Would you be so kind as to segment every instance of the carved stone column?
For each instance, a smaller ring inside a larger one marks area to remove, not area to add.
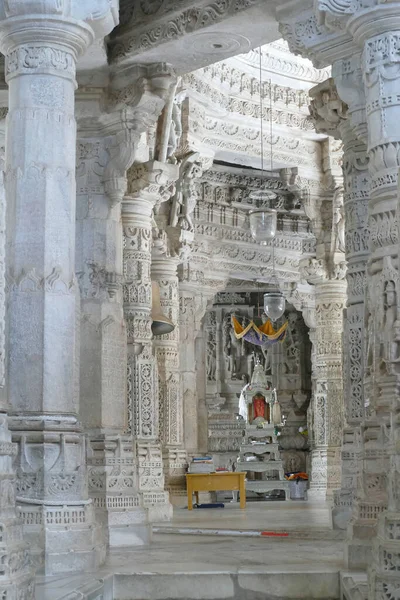
[[[375,466],[367,480],[369,489],[381,490],[381,497],[384,502],[386,491],[388,496],[388,510],[378,516],[377,538],[374,542],[372,564],[369,574],[370,598],[379,598],[396,594],[400,584],[398,561],[400,554],[400,469],[399,446],[400,433],[399,422],[400,327],[399,312],[400,285],[398,270],[399,243],[398,236],[398,184],[400,133],[398,88],[400,79],[400,63],[397,50],[400,38],[400,2],[395,2],[384,5],[373,6],[367,11],[356,12],[348,24],[349,31],[363,52],[361,65],[365,87],[369,158],[369,167],[371,180],[370,219],[371,241],[367,288],[368,326],[367,336],[370,344],[367,348],[366,365],[367,373],[366,403],[369,400],[369,412],[374,416],[379,427],[374,437],[380,441],[380,451]],[[388,450],[389,468],[387,473],[385,454]]]
[[[45,1],[37,3],[1,2],[0,47],[6,58],[6,78],[9,88],[9,113],[7,119],[6,175],[7,207],[7,253],[9,347],[8,384],[12,413],[13,438],[19,445],[17,464],[17,498],[25,525],[25,532],[38,562],[44,563],[47,574],[93,568],[105,555],[93,520],[92,504],[88,498],[84,439],[78,419],[79,407],[78,372],[79,366],[79,292],[75,275],[75,161],[76,127],[74,117],[75,68],[77,59],[93,41],[96,34],[103,38],[115,25],[110,7],[89,1],[77,11],[70,3]]]
[[[192,282],[182,279],[179,283],[180,309],[180,363],[181,379],[184,414],[184,447],[189,455],[195,454],[199,449],[200,442],[199,435],[198,377],[204,376],[203,392],[205,398],[205,386],[206,370],[205,361],[202,365],[196,362],[196,343],[201,327],[201,322],[205,314],[208,301],[213,297],[212,293],[208,294]],[[206,359],[206,348],[202,354]]]
[[[106,194],[107,186],[106,180],[110,158],[110,144],[116,140],[111,131],[104,131],[102,136],[94,137],[92,133],[102,127],[92,121],[91,128],[81,130],[77,148],[77,197],[76,270],[81,292],[81,325],[80,400],[82,422],[88,437],[88,473],[89,493],[96,511],[96,520],[102,524],[106,544],[110,546],[130,544],[143,537],[143,526],[137,522],[146,520],[139,506],[135,487],[136,477],[132,440],[130,436],[123,435],[127,425],[126,392],[127,345],[122,300],[122,247],[121,202],[126,186],[120,188],[118,201],[116,185],[111,198]]]
[[[171,256],[168,246],[168,241],[163,242],[160,238],[155,238],[153,246],[151,272],[152,279],[158,283],[160,290],[160,299],[162,312],[175,324],[175,329],[170,333],[154,338],[154,346],[158,365],[159,387],[159,422],[160,440],[162,444],[166,488],[170,494],[171,502],[178,503],[186,498],[186,485],[185,476],[187,465],[187,459],[183,444],[183,405],[180,366],[179,361],[180,357],[179,346],[180,339],[179,318],[179,283],[177,269],[180,260],[178,255]]]
[[[5,248],[6,204],[4,182],[4,161],[5,155],[3,126],[4,128],[4,119],[1,123],[2,129],[0,136],[1,143],[0,150],[0,289],[0,521],[3,525],[3,533],[0,544],[0,551],[3,557],[4,570],[2,574],[0,585],[0,596],[14,600],[21,598],[25,600],[34,600],[34,575],[31,558],[28,547],[23,538],[23,529],[21,520],[17,517],[15,491],[16,478],[12,463],[12,459],[16,456],[18,449],[17,445],[12,443],[8,425],[7,412],[10,408],[6,399],[5,376],[5,271],[4,266]],[[22,560],[13,567],[14,557],[21,556]]]
[[[153,211],[155,205],[171,195],[171,187],[177,176],[176,166],[153,161],[134,165],[128,172],[128,187],[122,208],[122,217],[124,241],[123,259],[124,277],[124,310],[127,327],[128,347],[128,430],[134,437],[139,471],[138,488],[143,500],[143,505],[148,511],[150,521],[166,519],[172,515],[172,508],[168,498],[168,493],[164,491],[164,477],[161,446],[159,439],[159,405],[157,362],[153,352],[151,325],[151,262]]]
[[[313,444],[311,460],[311,472],[310,493],[321,495],[331,498],[335,489],[340,488],[341,464],[340,449],[341,445],[344,419],[343,410],[342,336],[343,324],[343,311],[346,300],[346,283],[344,279],[331,280],[320,272],[320,263],[315,274],[307,279],[315,285],[315,331],[311,338],[313,345],[313,363],[312,367],[313,389],[313,404],[312,408],[313,432]],[[310,268],[315,269],[315,264]]]
[[[123,546],[141,543],[149,537],[147,513],[138,494],[138,469],[132,434],[127,432],[127,344],[122,295],[122,244],[121,202],[126,190],[126,172],[139,152],[141,138],[147,133],[151,122],[156,121],[163,105],[162,89],[167,88],[171,75],[167,66],[162,64],[125,68],[125,74],[130,83],[128,88],[120,88],[118,78],[114,76],[109,89],[97,98],[83,90],[77,94],[77,111],[83,115],[79,121],[77,211],[76,268],[81,290],[81,347],[80,388],[82,421],[89,438],[88,459],[89,494],[95,506],[97,521],[101,523],[109,546]],[[89,101],[92,118],[87,118]]]
[[[366,270],[369,253],[369,234],[368,217],[369,185],[368,162],[365,143],[356,137],[355,132],[362,133],[360,118],[360,102],[357,102],[357,118],[354,124],[354,98],[349,98],[350,102],[349,110],[339,97],[333,79],[329,79],[309,90],[312,100],[310,108],[317,131],[343,140],[343,167],[345,234],[345,245],[347,265],[347,309],[345,313],[343,342],[344,352],[344,381],[345,417],[346,425],[344,432],[342,451],[342,488],[335,493],[335,504],[333,510],[334,526],[344,529],[351,515],[353,501],[356,496],[358,474],[361,460],[360,435],[360,426],[364,417],[364,335]]]

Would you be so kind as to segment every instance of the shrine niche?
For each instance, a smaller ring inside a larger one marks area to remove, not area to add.
[[[307,470],[308,438],[299,432],[299,428],[307,429],[307,413],[311,392],[311,346],[308,335],[308,330],[300,313],[289,304],[282,319],[273,324],[273,330],[268,333],[284,339],[268,345],[260,346],[250,343],[244,334],[238,338],[232,325],[232,316],[237,324],[237,332],[244,332],[250,323],[265,322],[256,328],[261,329],[266,325],[267,319],[260,316],[260,291],[249,281],[247,290],[221,292],[216,295],[206,314],[203,324],[206,347],[207,364],[213,364],[213,369],[206,372],[206,402],[208,406],[208,451],[213,453],[216,465],[230,467],[240,449],[242,433],[246,424],[259,420],[273,425],[272,402],[272,389],[277,388],[279,399],[279,404],[287,422],[279,438],[284,470],[288,472]],[[266,376],[267,387],[262,383],[256,388],[254,381],[250,390],[253,373],[259,373],[259,383]],[[248,391],[244,394],[243,405],[238,415],[238,403],[244,386]]]
[[[250,383],[243,387],[239,402],[239,412],[246,422],[245,424],[243,440],[240,448],[236,466],[237,471],[246,471],[246,489],[248,495],[264,496],[284,492],[284,498],[288,497],[289,486],[284,476],[284,464],[281,456],[278,437],[285,424],[277,397],[276,390],[272,389],[262,365],[258,359],[253,372]]]
[[[253,425],[266,423],[270,425],[272,414],[271,406],[274,400],[274,393],[268,381],[263,368],[259,360],[257,361],[252,377],[251,382],[244,387],[241,393],[239,401],[239,413],[248,424]]]

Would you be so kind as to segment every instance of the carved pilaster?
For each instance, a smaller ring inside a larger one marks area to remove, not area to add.
[[[344,419],[342,365],[342,342],[343,312],[346,296],[345,270],[338,271],[335,279],[329,277],[325,263],[316,259],[303,260],[301,274],[303,279],[315,285],[315,328],[311,340],[313,345],[312,364],[313,393],[311,406],[313,427],[312,432],[312,458],[310,491],[318,495],[332,496],[334,490],[340,487],[341,466],[340,461],[340,448]]]
[[[180,319],[179,323],[180,333],[180,364],[184,417],[184,446],[188,454],[194,454],[200,450],[207,451],[207,439],[202,439],[200,430],[201,406],[205,407],[206,393],[206,349],[200,334],[202,322],[209,302],[214,297],[214,292],[201,287],[198,283],[180,280],[179,285]]]
[[[153,354],[151,324],[151,263],[153,212],[155,206],[170,197],[177,174],[175,166],[153,161],[148,163],[136,164],[128,172],[128,186],[122,209],[122,217],[124,241],[123,259],[124,281],[123,298],[128,340],[128,430],[134,437],[137,450],[139,473],[138,488],[143,497],[144,506],[148,509],[150,520],[168,518],[171,514],[171,507],[168,501],[168,495],[164,490],[164,479],[161,447],[158,440],[159,428],[158,386],[157,360]]]
[[[156,337],[153,342],[157,359],[158,369],[159,397],[159,421],[160,439],[163,449],[164,467],[166,482],[166,488],[170,493],[171,502],[175,503],[185,498],[187,458],[183,445],[183,404],[181,378],[179,359],[180,359],[179,344],[180,340],[179,325],[179,285],[177,267],[180,261],[179,256],[171,255],[170,246],[167,236],[163,237],[166,243],[161,242],[160,231],[153,244],[151,272],[152,279],[158,283],[160,291],[161,311],[175,324],[175,328],[171,333]]]
[[[349,96],[350,106],[345,105],[338,95],[333,78],[309,90],[312,100],[310,108],[317,131],[341,138],[344,145],[343,166],[344,188],[344,231],[347,266],[347,308],[344,320],[344,380],[345,416],[348,427],[344,431],[342,454],[342,487],[335,494],[335,504],[333,515],[334,525],[344,529],[350,516],[353,500],[356,495],[357,476],[360,466],[357,460],[361,458],[361,449],[357,447],[355,442],[361,439],[360,432],[353,429],[360,425],[364,417],[364,294],[366,283],[366,270],[369,253],[368,203],[369,195],[368,161],[364,143],[358,140],[354,132],[365,131],[359,116],[363,114],[361,103],[362,99]]]

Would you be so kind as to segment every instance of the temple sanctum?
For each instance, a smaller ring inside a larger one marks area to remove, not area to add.
[[[400,600],[400,299],[398,215],[400,208],[400,0],[0,0],[0,600]]]

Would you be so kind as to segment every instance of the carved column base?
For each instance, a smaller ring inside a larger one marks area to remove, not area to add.
[[[373,554],[372,567],[369,571],[368,575],[369,581],[369,598],[375,600],[382,600],[398,598],[398,591],[400,588],[400,572],[399,568],[400,560],[400,512],[387,511],[378,518],[377,536],[373,544]]]
[[[163,457],[165,481],[165,487],[169,494],[170,501],[172,505],[181,507],[187,505],[186,480],[186,476],[188,465],[188,460],[186,451],[181,448],[168,448],[163,451]]]
[[[151,526],[149,522],[148,511],[144,507],[143,495],[138,492],[138,463],[134,450],[134,443],[131,436],[115,435],[91,435],[88,459],[88,474],[89,494],[96,511],[96,522],[101,523],[104,539],[109,547],[122,547],[149,544],[151,537]]]
[[[7,417],[3,412],[0,416],[0,521],[0,551],[2,558],[2,565],[0,583],[0,597],[9,600],[34,600],[34,572],[30,554],[23,533],[22,523],[17,517],[15,505],[15,475],[11,468],[11,457],[16,455],[17,446],[11,443],[11,436],[8,430]]]
[[[85,439],[81,432],[76,416],[64,414],[56,415],[41,414],[17,416],[10,418],[13,439],[18,445],[18,453],[16,461],[16,472],[17,506],[24,525],[24,536],[31,545],[32,556],[39,570],[43,569],[46,575],[85,570],[98,567],[105,559],[106,547],[102,538],[100,526],[95,522],[93,505],[88,496],[87,484]]]
[[[311,478],[308,496],[309,500],[321,500],[319,499],[329,500],[333,499],[334,491],[340,487],[340,476],[341,472],[340,453],[340,448],[336,447],[327,448],[323,447],[313,449],[311,457]]]
[[[341,479],[341,489],[335,490],[333,495],[334,505],[332,509],[332,520],[334,529],[346,530],[352,514],[352,510],[353,502],[356,491],[358,470],[361,459],[361,450],[358,443],[359,435],[355,432],[355,428],[348,427],[344,429],[341,453],[342,474]],[[358,433],[360,428],[357,427]]]
[[[172,518],[173,508],[170,502],[168,492],[164,490],[164,481],[163,464],[161,446],[158,442],[148,441],[150,442],[137,441],[137,449],[139,480],[139,490],[143,497],[143,507],[148,511],[148,518],[151,523],[162,521],[167,521]]]
[[[355,499],[353,507],[353,515],[348,525],[344,555],[345,563],[349,570],[366,570],[371,563],[373,543],[377,533],[378,525],[378,518],[386,509],[386,503],[361,499]]]
[[[94,509],[91,501],[56,503],[31,503],[17,501],[17,507],[24,526],[24,537],[30,546],[32,558],[38,573],[43,572],[46,576],[64,573],[96,569],[104,562],[106,554],[106,548],[102,538],[100,526],[95,522]]]

